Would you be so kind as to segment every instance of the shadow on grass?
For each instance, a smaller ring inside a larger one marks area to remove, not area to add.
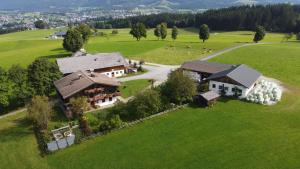
[[[65,53],[67,54],[60,54],[50,55],[42,56],[39,58],[53,59],[61,58],[68,57],[72,54]]]
[[[20,119],[12,121],[15,125],[14,127],[4,128],[6,129],[0,130],[0,136],[1,134],[0,141],[0,142],[5,143],[3,142],[16,141],[21,141],[23,137],[25,137],[31,134],[33,134],[31,122],[25,118],[21,118],[23,119]],[[25,144],[24,146],[26,146]]]
[[[65,49],[63,48],[56,48],[54,49],[49,50],[52,51],[58,51],[65,52]]]

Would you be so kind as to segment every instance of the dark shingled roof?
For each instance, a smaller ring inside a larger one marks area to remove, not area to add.
[[[207,78],[207,80],[211,80],[223,77],[227,77],[239,83],[245,87],[249,88],[258,80],[261,75],[259,72],[251,68],[246,65],[242,64],[227,70],[217,73],[214,74]]]
[[[186,70],[194,71],[196,72],[200,72],[212,74],[216,73],[229,69],[233,67],[233,65],[227,64],[222,64],[214,62],[210,62],[197,60],[196,61],[192,61],[186,62],[180,67]]]
[[[107,77],[107,76],[100,74],[93,74],[94,76],[85,72],[81,71],[80,71],[73,73],[59,80],[54,82],[54,84],[57,90],[63,98],[64,99],[66,99],[79,92],[85,89],[94,84],[100,84],[110,86],[120,86],[120,84],[116,79]]]
[[[213,91],[210,91],[200,94],[201,97],[208,101],[210,101],[214,99],[218,98],[221,96],[219,94]]]
[[[75,72],[80,70],[82,71],[86,71],[92,69],[100,69],[118,66],[128,66],[128,64],[123,56],[119,53],[99,53],[94,55],[90,54],[84,54],[83,56],[71,57],[57,59],[57,63],[59,67],[59,70],[64,74],[74,73]]]

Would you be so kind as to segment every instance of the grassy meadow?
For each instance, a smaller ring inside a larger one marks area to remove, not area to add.
[[[137,80],[129,81],[122,83],[122,85],[123,86],[119,87],[120,92],[122,93],[122,97],[125,98],[129,98],[127,97],[133,96],[140,92],[152,84],[151,83],[148,79],[140,79],[142,80]]]
[[[222,55],[211,60],[226,63],[239,64],[243,63],[251,66],[266,75],[277,79],[283,82],[288,91],[284,93],[282,101],[275,106],[263,106],[236,100],[221,99],[215,107],[207,109],[190,106],[170,113],[131,127],[114,132],[102,137],[98,137],[42,158],[39,154],[37,144],[30,125],[25,119],[25,114],[23,113],[0,120],[0,168],[11,169],[37,169],[74,168],[104,169],[179,168],[241,168],[245,169],[264,168],[300,168],[300,162],[300,65],[300,44],[295,42],[290,43],[272,44],[244,47]],[[171,40],[157,41],[150,31],[148,39],[137,42],[128,35],[128,30],[120,30],[118,35],[107,38],[101,37],[92,38],[86,48],[89,52],[100,52],[121,51],[126,57],[135,58],[143,58],[148,61],[160,63],[178,64],[185,60],[193,59],[207,55],[201,53],[204,44],[215,51],[223,48],[241,43],[251,42],[253,35],[249,32],[228,32],[212,34],[210,40],[205,44],[200,43],[196,34],[191,30],[180,30],[179,39],[175,42]],[[29,62],[34,59],[29,57],[12,60],[8,58],[2,63],[2,57],[6,59],[5,52],[0,51],[0,65],[7,68],[10,64],[21,63],[26,66],[25,59]],[[174,50],[182,51],[199,50],[195,55],[182,55],[177,51],[172,56],[165,47],[174,44]],[[6,44],[0,35],[0,50],[14,51],[13,43],[21,42],[8,39],[12,34],[6,38],[6,42],[12,42],[11,46],[2,47]],[[281,42],[282,34],[268,34],[264,42]],[[59,51],[52,51],[51,55],[56,52],[63,54],[64,50],[60,49]],[[134,86],[141,85],[136,82],[127,82]],[[188,49],[183,46],[187,45],[196,46]],[[37,35],[33,35],[27,39],[35,39]],[[27,40],[29,41],[42,41],[51,42],[47,40]],[[151,56],[150,52],[161,54]],[[128,83],[128,94],[137,87],[129,90]],[[54,41],[59,48],[60,42]],[[36,53],[36,58],[42,53]],[[29,45],[24,50],[30,49]]]
[[[205,43],[200,42],[197,31],[193,29],[180,29],[177,41],[171,40],[170,33],[170,29],[166,40],[158,40],[153,34],[153,30],[148,30],[148,37],[138,42],[128,34],[129,29],[120,29],[118,35],[111,35],[111,30],[99,30],[99,32],[104,32],[108,34],[108,36],[102,36],[92,37],[89,42],[85,47],[87,51],[92,53],[103,52],[120,52],[128,58],[135,59],[144,59],[145,61],[166,64],[180,64],[187,60],[191,60],[203,57],[220,50],[243,43],[247,43],[252,42],[253,36],[253,32],[229,32],[211,33],[210,39]],[[0,35],[0,66],[7,68],[14,64],[19,64],[23,66],[27,66],[35,59],[39,57],[48,58],[52,60],[56,58],[69,56],[71,54],[62,48],[62,40],[49,40],[45,38],[57,30],[32,30],[34,31],[29,31]],[[282,34],[269,33],[263,42],[280,42],[284,38]]]

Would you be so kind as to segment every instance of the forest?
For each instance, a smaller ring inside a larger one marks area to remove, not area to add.
[[[268,5],[264,6],[260,5],[254,6],[243,6],[209,10],[203,13],[191,14],[165,13],[153,15],[148,15],[138,16],[121,19],[108,19],[103,22],[103,18],[99,18],[88,21],[96,28],[103,28],[107,27],[120,28],[126,28],[131,27],[131,25],[135,23],[140,22],[144,23],[148,28],[153,28],[157,25],[163,22],[167,23],[168,27],[176,26],[180,28],[193,27],[199,28],[203,24],[207,24],[212,30],[225,31],[250,30],[253,30],[259,25],[263,26],[267,31],[280,32],[300,32],[300,5],[279,4],[275,5]]]

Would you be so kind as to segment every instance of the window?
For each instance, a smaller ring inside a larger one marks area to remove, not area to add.
[[[116,74],[119,74],[119,72],[116,72]]]
[[[108,77],[110,74],[111,73],[107,73]]]
[[[235,92],[235,88],[232,88],[232,92]]]
[[[224,89],[225,91],[229,91],[227,90],[230,88],[226,87]]]
[[[109,99],[110,103],[113,99],[111,96]]]
[[[216,84],[212,84],[212,88],[216,88]]]
[[[222,90],[223,88],[222,84],[221,86],[220,84],[219,89]]]
[[[102,103],[105,103],[105,99],[102,99]]]

